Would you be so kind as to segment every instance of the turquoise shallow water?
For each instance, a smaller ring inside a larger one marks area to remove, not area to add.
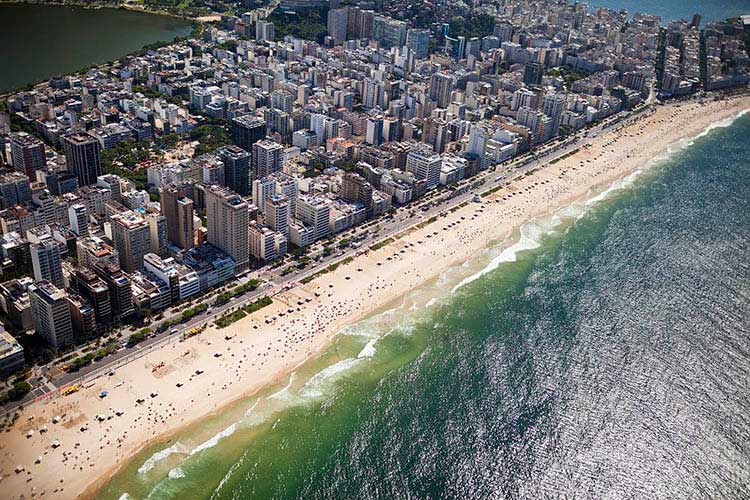
[[[106,485],[101,498],[194,498],[198,499],[339,498],[750,498],[750,343],[750,162],[750,115],[727,127],[712,130],[592,206],[580,203],[556,215],[526,224],[514,249],[527,248],[515,255],[500,245],[366,321],[347,329],[323,358],[299,370],[286,382],[163,444],[145,451]],[[452,289],[467,276],[480,276],[452,293]],[[493,270],[492,259],[505,261]]]

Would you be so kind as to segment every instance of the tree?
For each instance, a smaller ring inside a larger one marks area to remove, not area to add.
[[[208,124],[204,124],[193,129],[190,133],[190,139],[199,142],[199,144],[195,151],[194,156],[198,156],[203,154],[212,152],[220,147],[230,144],[230,139],[228,131],[224,125]]]
[[[32,387],[28,382],[24,381],[17,381],[8,393],[8,398],[13,401],[17,401],[21,399],[25,396],[31,391]]]

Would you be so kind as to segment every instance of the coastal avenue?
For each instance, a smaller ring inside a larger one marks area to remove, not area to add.
[[[369,246],[388,239],[449,209],[470,201],[476,196],[499,186],[498,173],[507,177],[502,180],[504,185],[526,174],[530,171],[545,166],[545,163],[561,157],[585,145],[589,137],[594,137],[613,125],[624,125],[642,116],[643,111],[652,111],[653,91],[648,104],[624,116],[614,116],[579,134],[562,142],[558,141],[504,164],[500,164],[477,176],[459,184],[455,192],[466,190],[461,194],[451,197],[454,191],[424,201],[418,205],[399,208],[394,217],[372,222],[372,228],[363,232],[364,238],[360,240],[360,248],[351,248],[341,253],[334,253],[317,261],[315,265],[303,272],[299,271],[282,276],[274,273],[269,265],[239,279],[239,285],[253,279],[268,277],[267,281],[259,286],[256,290],[234,298],[224,305],[209,308],[175,329],[169,329],[157,334],[130,348],[125,347],[99,362],[95,362],[75,373],[61,373],[56,362],[38,368],[36,376],[32,377],[33,389],[23,400],[7,404],[0,409],[0,415],[4,415],[30,402],[43,397],[56,397],[53,393],[73,384],[86,384],[170,343],[180,341],[181,334],[201,325],[207,325],[229,311],[243,306],[265,295],[273,296],[295,285],[299,280],[316,273],[334,263],[356,255]],[[203,302],[213,301],[212,296]]]

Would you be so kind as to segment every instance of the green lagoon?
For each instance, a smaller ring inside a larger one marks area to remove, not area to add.
[[[69,74],[83,67],[112,60],[139,49],[145,45],[159,41],[171,41],[177,36],[187,36],[191,30],[191,24],[188,20],[119,9],[88,9],[81,7],[55,6],[24,4],[0,4],[0,17],[2,24],[0,31],[0,92],[5,92],[32,82],[43,80],[58,74]]]

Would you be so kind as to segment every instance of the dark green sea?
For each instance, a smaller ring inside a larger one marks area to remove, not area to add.
[[[602,194],[525,225],[513,241],[494,244],[478,260],[447,271],[437,280],[363,322],[346,329],[323,358],[299,369],[284,383],[178,435],[174,440],[148,448],[108,483],[101,498],[264,499],[739,498],[750,498],[750,140],[750,116],[744,115],[668,152],[641,175],[629,177]]]
[[[86,9],[81,7],[22,4],[0,4],[0,92],[5,92],[29,83],[47,79],[55,75],[72,73],[84,67],[113,60],[157,41],[171,41],[177,36],[187,36],[191,30],[191,24],[183,19],[117,9]]]

